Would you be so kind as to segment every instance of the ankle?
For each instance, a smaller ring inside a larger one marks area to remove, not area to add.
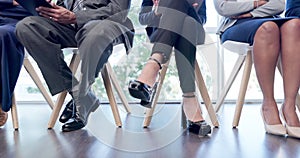
[[[157,65],[159,69],[159,70],[163,68],[162,67],[161,61],[158,61],[160,60],[153,57],[150,57],[148,60],[147,65],[148,63],[152,63],[152,62],[156,64],[157,64]]]
[[[157,76],[159,75],[159,72],[162,68],[161,61],[160,57],[159,59],[160,54],[155,54],[151,56],[147,62],[144,68],[143,68],[141,73],[137,79],[137,80],[146,84],[150,86],[151,88],[154,85],[156,80],[157,80]]]
[[[195,98],[196,97],[194,92],[189,92],[187,93],[183,93],[182,97],[185,98]]]
[[[263,100],[262,106],[262,110],[264,111],[268,111],[276,109],[278,109],[277,104],[275,100]]]

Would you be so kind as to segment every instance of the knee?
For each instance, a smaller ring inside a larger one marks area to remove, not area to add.
[[[280,32],[279,28],[277,24],[273,22],[266,22],[264,23],[260,26],[255,34],[254,40],[256,41],[258,40],[262,40],[262,41],[274,43],[274,42],[279,40],[280,37]],[[277,39],[278,39],[278,40],[274,40]]]
[[[36,21],[37,17],[35,16],[31,16],[24,18],[24,19],[17,23],[16,28],[16,35],[18,38],[23,37],[24,37],[24,36],[28,38],[29,37],[31,36],[26,36],[32,34],[31,33],[30,28],[31,27],[39,23]]]
[[[282,28],[282,31],[285,33],[291,32],[289,33],[294,34],[298,36],[298,34],[295,34],[295,33],[300,31],[300,19],[296,18],[298,19],[293,19],[286,22]]]
[[[0,40],[2,40],[6,41],[9,37],[14,36],[14,30],[12,29],[5,28],[1,28],[0,31]]]
[[[112,29],[113,26],[106,24],[108,23],[103,22],[92,25],[94,24],[90,24],[88,25],[83,27],[78,34],[81,36],[77,36],[77,40],[81,46],[83,44],[87,46],[93,47],[97,47],[106,48],[105,46],[107,46],[112,43],[113,43],[113,41],[119,37],[116,37],[122,35],[117,33],[116,32],[116,31]],[[99,44],[94,44],[97,43]]]
[[[257,33],[259,33],[265,35],[273,35],[277,33],[279,33],[279,28],[277,24],[273,22],[269,21],[271,22],[266,22],[262,24],[259,28]]]

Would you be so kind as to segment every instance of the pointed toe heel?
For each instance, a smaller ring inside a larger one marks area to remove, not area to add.
[[[261,111],[261,115],[263,120],[264,126],[266,133],[272,134],[275,135],[284,136],[288,133],[287,132],[285,128],[282,124],[278,124],[270,125],[266,123],[262,110]]]
[[[283,109],[281,107],[280,112],[280,114],[284,122],[287,133],[289,137],[292,137],[300,139],[300,127],[296,127],[290,126],[288,125],[284,115],[283,113]]]

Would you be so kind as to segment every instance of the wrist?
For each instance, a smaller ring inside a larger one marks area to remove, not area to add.
[[[69,20],[71,24],[76,24],[77,23],[76,18],[76,14],[74,12],[70,12]]]
[[[255,9],[259,6],[259,2],[260,1],[257,0],[253,1],[254,10]]]

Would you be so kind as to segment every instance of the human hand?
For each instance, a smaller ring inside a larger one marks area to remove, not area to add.
[[[18,2],[17,2],[14,0],[13,0],[13,4],[14,6],[18,6],[19,5]]]
[[[159,0],[152,0],[153,2],[154,12],[156,16],[161,16],[161,13],[158,13],[158,10]]]
[[[195,8],[198,7],[199,4],[198,3],[194,3],[191,5]]]
[[[246,14],[240,14],[242,15],[232,17],[232,18],[237,19],[247,18],[251,18],[252,16],[252,14],[248,13],[244,13]]]
[[[158,6],[159,2],[159,0],[151,0],[153,1],[153,5],[156,6]]]
[[[51,20],[56,21],[63,24],[75,24],[76,22],[76,18],[75,13],[72,12],[65,8],[52,3],[53,8],[43,7],[41,6],[36,9],[38,11],[41,16],[51,19]]]
[[[267,1],[269,0],[255,0],[257,1],[253,1],[254,8],[257,8],[269,2]]]

